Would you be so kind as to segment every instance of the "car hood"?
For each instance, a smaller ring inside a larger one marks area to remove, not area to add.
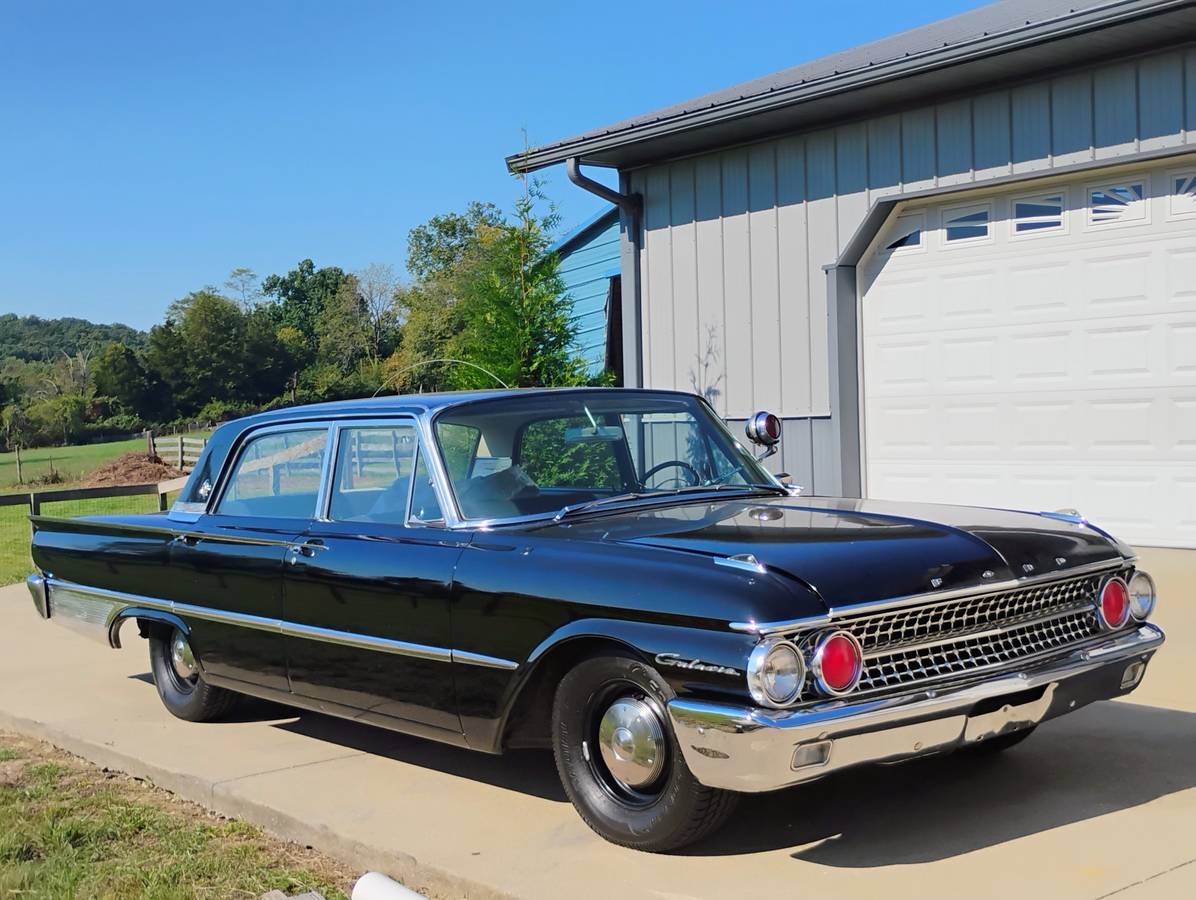
[[[1120,559],[1130,551],[1103,532],[1085,523],[1069,522],[1037,514],[994,509],[835,498],[768,497],[730,500],[623,512],[570,523],[571,536],[720,557],[751,553],[765,567],[806,584],[830,607],[878,601],[930,591],[978,587],[1015,579],[1046,575]]]

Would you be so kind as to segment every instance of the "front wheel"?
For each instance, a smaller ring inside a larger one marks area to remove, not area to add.
[[[587,825],[604,838],[616,844],[652,852],[675,850],[697,841],[722,825],[734,808],[737,794],[704,786],[693,777],[681,755],[664,709],[673,695],[664,679],[649,666],[625,656],[604,656],[583,660],[562,679],[556,692],[553,710],[553,746],[557,768],[567,795]]]
[[[149,638],[151,669],[155,685],[164,705],[175,717],[194,722],[210,721],[225,715],[237,701],[237,694],[211,685],[204,681],[186,636],[177,629],[154,631]]]

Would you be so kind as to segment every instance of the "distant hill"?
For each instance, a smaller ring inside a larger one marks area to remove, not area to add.
[[[0,315],[0,360],[11,357],[27,360],[51,360],[63,354],[72,355],[81,350],[95,352],[112,342],[123,343],[133,347],[143,347],[147,337],[146,333],[122,324],[98,324],[78,318],[43,319],[36,316],[18,316],[14,314]]]

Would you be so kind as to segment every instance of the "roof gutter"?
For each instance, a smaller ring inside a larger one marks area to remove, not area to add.
[[[580,188],[596,195],[615,205],[629,217],[633,222],[638,223],[638,218],[643,206],[642,196],[637,193],[624,193],[614,190],[583,174],[580,169],[580,157],[573,156],[566,159],[566,170],[569,180]]]

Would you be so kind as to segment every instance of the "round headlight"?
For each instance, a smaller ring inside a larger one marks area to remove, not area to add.
[[[1129,582],[1129,588],[1130,610],[1133,617],[1140,621],[1147,619],[1154,610],[1156,599],[1156,590],[1154,582],[1150,575],[1143,571],[1137,571]]]
[[[749,689],[756,702],[768,706],[783,706],[793,702],[800,696],[806,673],[804,659],[793,645],[785,641],[776,641],[757,645],[750,655],[747,668]]]

